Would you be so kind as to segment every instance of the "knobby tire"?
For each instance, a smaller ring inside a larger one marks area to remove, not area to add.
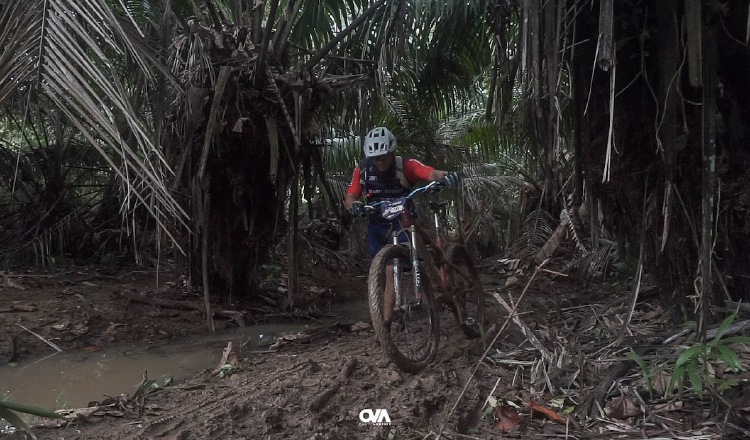
[[[377,338],[384,350],[387,357],[401,370],[410,373],[417,373],[433,361],[437,354],[439,343],[439,313],[440,309],[435,299],[426,270],[422,269],[421,278],[423,289],[422,304],[420,308],[427,314],[428,320],[427,328],[422,328],[419,332],[429,332],[429,335],[419,335],[425,337],[426,341],[423,346],[423,352],[416,356],[403,352],[395,343],[392,333],[394,325],[387,325],[384,321],[384,296],[386,281],[386,268],[396,258],[408,263],[410,259],[410,252],[407,246],[390,244],[383,247],[372,261],[368,278],[368,293],[369,305],[372,322]],[[415,293],[412,290],[401,292],[402,298],[413,298]],[[397,317],[394,313],[394,323]]]

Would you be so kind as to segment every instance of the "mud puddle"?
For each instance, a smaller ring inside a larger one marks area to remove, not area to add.
[[[266,349],[279,337],[338,322],[369,321],[366,303],[361,301],[341,305],[331,309],[324,319],[274,324],[260,324],[238,329],[232,332],[207,336],[195,337],[190,340],[164,345],[132,345],[112,347],[95,352],[61,352],[21,363],[0,366],[0,398],[50,409],[75,408],[86,407],[91,401],[101,401],[107,396],[115,396],[125,393],[132,395],[143,378],[144,371],[159,384],[187,378],[207,369],[216,369],[223,350],[230,341],[239,352]]]

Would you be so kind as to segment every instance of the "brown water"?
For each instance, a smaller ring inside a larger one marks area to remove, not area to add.
[[[218,366],[223,350],[230,340],[239,351],[257,349],[271,344],[281,335],[294,333],[336,321],[355,322],[360,320],[369,321],[366,303],[355,303],[338,307],[332,311],[332,316],[318,322],[310,321],[280,324],[262,324],[248,327],[226,334],[194,338],[190,341],[165,345],[136,345],[115,347],[93,353],[83,352],[60,352],[44,358],[31,360],[12,366],[6,365],[0,366],[0,400],[7,399],[17,402],[52,409],[86,407],[90,401],[101,401],[107,396],[115,396],[125,393],[132,395],[142,380],[144,370],[148,370],[148,377],[162,385],[167,376],[179,381],[207,369],[213,369]]]

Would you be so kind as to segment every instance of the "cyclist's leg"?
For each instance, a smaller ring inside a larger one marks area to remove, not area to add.
[[[386,224],[385,226],[370,220],[368,227],[368,245],[371,259],[375,257],[375,256],[387,242],[388,237],[387,236],[390,229]]]

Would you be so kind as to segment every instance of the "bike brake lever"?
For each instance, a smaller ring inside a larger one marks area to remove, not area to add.
[[[446,185],[437,181],[436,181],[431,184],[430,192],[435,193],[439,192],[440,191],[445,188],[446,188]]]
[[[362,212],[361,217],[365,217],[367,215],[374,213],[378,210],[377,208],[369,205],[364,205],[363,208]]]

